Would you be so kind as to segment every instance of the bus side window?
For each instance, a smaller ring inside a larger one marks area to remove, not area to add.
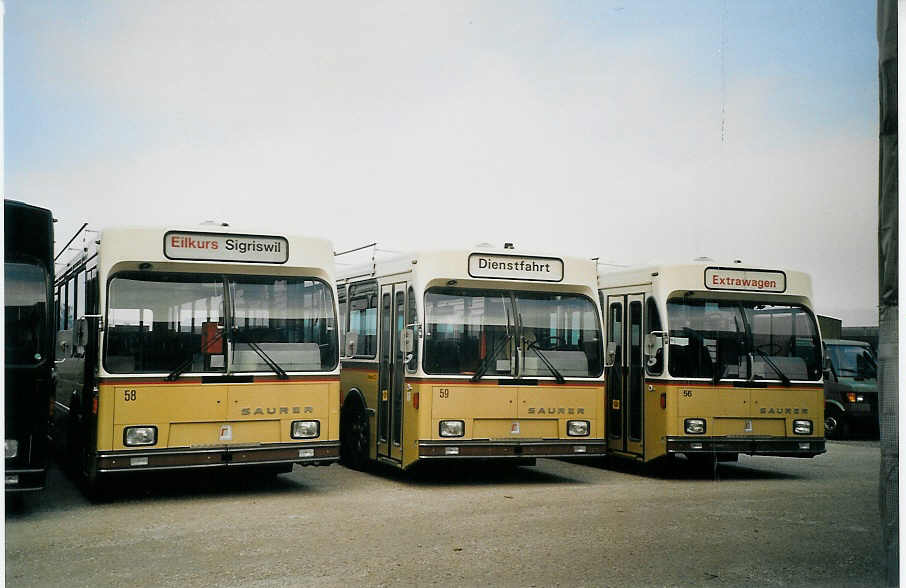
[[[645,332],[648,334],[654,331],[663,331],[656,303],[654,297],[648,297],[646,308],[646,327]],[[653,362],[646,362],[646,370],[649,375],[657,376],[662,374],[664,361],[663,358],[664,346],[661,346],[655,353]]]
[[[338,321],[339,329],[338,328],[339,338],[340,352],[343,357],[347,356],[345,342],[346,336],[347,314],[347,309],[346,284],[338,286],[337,290],[339,311]]]
[[[348,305],[349,310],[348,335],[346,341],[348,356],[375,358],[377,349],[377,282],[367,282],[369,283],[354,284],[349,287]]]

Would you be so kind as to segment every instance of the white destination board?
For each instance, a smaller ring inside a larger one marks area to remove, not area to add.
[[[214,233],[169,232],[164,235],[164,253],[167,258],[181,260],[229,261],[258,263],[285,263],[288,259],[288,242],[284,237]]]
[[[555,258],[537,257],[510,255],[501,255],[474,253],[469,256],[469,275],[476,278],[509,279],[556,282],[563,281],[563,260]]]
[[[778,271],[735,269],[710,267],[705,269],[705,286],[709,289],[783,293],[786,289],[786,278],[785,273]]]

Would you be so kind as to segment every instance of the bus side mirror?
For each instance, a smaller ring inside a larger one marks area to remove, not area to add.
[[[657,354],[663,347],[663,339],[664,333],[661,331],[653,331],[645,336],[644,344],[645,354],[648,358],[647,364],[651,366],[657,363]]]
[[[353,357],[356,355],[357,347],[358,331],[351,330],[347,332],[345,340],[345,357]]]
[[[403,336],[401,340],[401,351],[405,354],[411,354],[414,350],[414,325],[410,325],[405,328],[403,332]]]
[[[610,366],[614,365],[616,353],[617,345],[616,341],[611,341],[607,343],[606,354],[606,365]]]

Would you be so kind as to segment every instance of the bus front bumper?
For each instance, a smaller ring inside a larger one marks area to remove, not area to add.
[[[43,490],[45,485],[46,475],[46,468],[25,468],[7,467],[4,472],[5,476],[5,489],[7,493],[25,492]]]
[[[124,450],[99,452],[97,456],[97,472],[102,473],[128,471],[169,470],[195,468],[218,468],[290,464],[311,465],[329,465],[339,460],[340,448],[339,440],[330,442],[295,444],[278,444],[258,446],[223,446],[204,448],[190,448],[147,450]]]
[[[460,458],[505,459],[534,458],[543,457],[552,458],[594,456],[600,456],[606,454],[606,443],[602,440],[549,440],[527,441],[492,441],[460,440],[453,438],[447,440],[419,441],[419,459],[453,459]]]
[[[667,453],[699,454],[704,453],[740,453],[750,455],[759,455],[785,457],[813,457],[825,452],[825,440],[821,437],[803,437],[799,438],[785,437],[732,437],[683,436],[679,437],[667,437],[666,443]]]

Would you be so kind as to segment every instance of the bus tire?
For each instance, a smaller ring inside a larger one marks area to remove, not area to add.
[[[344,465],[352,469],[362,471],[366,469],[369,459],[369,425],[366,413],[360,406],[347,406],[343,411],[343,421],[341,427],[341,460]]]
[[[843,414],[836,406],[832,405],[826,406],[824,423],[825,427],[825,437],[829,439],[844,439],[848,431],[848,427]]]

